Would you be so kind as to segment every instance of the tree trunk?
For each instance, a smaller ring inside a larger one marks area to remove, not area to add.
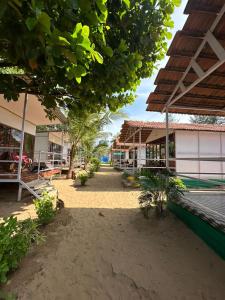
[[[74,160],[76,152],[76,146],[73,144],[70,151],[70,158],[69,169],[67,175],[67,179],[72,179],[72,176],[74,168]]]

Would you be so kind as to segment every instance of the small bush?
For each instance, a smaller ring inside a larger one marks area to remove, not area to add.
[[[129,178],[130,174],[129,173],[125,171],[124,173],[123,171],[122,177],[123,179],[127,179],[128,176]]]
[[[51,222],[53,219],[55,215],[55,210],[53,205],[54,197],[49,195],[47,192],[44,192],[41,197],[42,198],[34,200],[35,209],[38,217],[38,220],[39,224],[44,225],[45,225]]]
[[[0,283],[3,283],[7,281],[7,274],[11,271],[15,270],[22,259],[28,251],[32,243],[33,242],[37,242],[41,240],[41,236],[37,228],[37,224],[34,220],[30,219],[23,221],[18,221],[16,217],[10,216],[12,217],[4,218],[4,222],[0,224]]]
[[[91,164],[91,166],[90,164],[88,170],[89,178],[93,178],[94,177],[95,169],[96,169],[94,165]]]
[[[88,173],[85,171],[80,171],[77,176],[78,180],[79,179],[82,186],[86,186],[85,185],[88,179]]]
[[[166,173],[161,172],[157,173],[149,172],[143,171],[145,172],[141,172],[141,176],[139,176],[139,180],[141,188],[141,193],[139,197],[139,201],[140,207],[145,217],[148,217],[150,209],[155,208],[156,212],[160,215],[162,215],[166,206],[167,200],[171,200],[175,201],[181,198],[186,188],[182,181],[178,178],[170,176]]]
[[[96,173],[98,170],[99,170],[101,162],[100,161],[100,160],[94,157],[90,159],[90,163],[94,166],[95,170]]]

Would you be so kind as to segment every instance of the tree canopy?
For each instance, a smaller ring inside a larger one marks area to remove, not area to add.
[[[140,79],[150,77],[157,61],[163,58],[167,48],[167,39],[171,37],[169,30],[174,26],[171,17],[175,7],[180,4],[180,0],[62,0],[47,1],[40,0],[2,0],[0,4],[0,91],[9,100],[17,100],[20,93],[25,91],[39,95],[42,102],[48,108],[53,108],[57,105],[65,109],[99,111],[107,107],[111,110],[115,110],[133,101],[135,97],[135,91],[140,82]]]
[[[190,121],[191,123],[204,124],[224,124],[225,122],[225,118],[216,116],[204,116],[194,115],[196,116],[192,116],[190,117]]]

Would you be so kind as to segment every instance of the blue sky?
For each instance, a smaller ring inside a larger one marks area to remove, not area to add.
[[[146,106],[146,101],[150,92],[153,92],[155,88],[154,82],[157,75],[158,71],[156,70],[152,77],[147,79],[143,79],[136,93],[137,97],[135,102],[131,105],[124,107],[123,111],[126,112],[131,120],[150,121],[163,121],[165,116],[160,113],[154,112],[147,112],[146,110],[147,104]],[[182,0],[182,3],[180,7],[176,9],[172,17],[174,21],[174,27],[172,31],[173,37],[176,32],[182,28],[187,18],[187,15],[184,15],[183,12],[188,0]],[[114,123],[106,128],[106,131],[110,132],[114,135],[119,132],[122,124],[124,120],[117,120],[119,121],[114,121]],[[164,57],[166,58],[158,63],[158,70],[166,65],[167,61],[168,61],[168,57]],[[187,122],[189,117],[182,115],[182,122]],[[172,40],[172,39],[168,43],[168,47]],[[178,118],[179,120],[179,115]]]

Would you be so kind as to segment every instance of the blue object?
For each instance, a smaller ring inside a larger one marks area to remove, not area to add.
[[[108,163],[109,161],[109,157],[107,156],[102,156],[100,160],[101,160],[102,163]]]

